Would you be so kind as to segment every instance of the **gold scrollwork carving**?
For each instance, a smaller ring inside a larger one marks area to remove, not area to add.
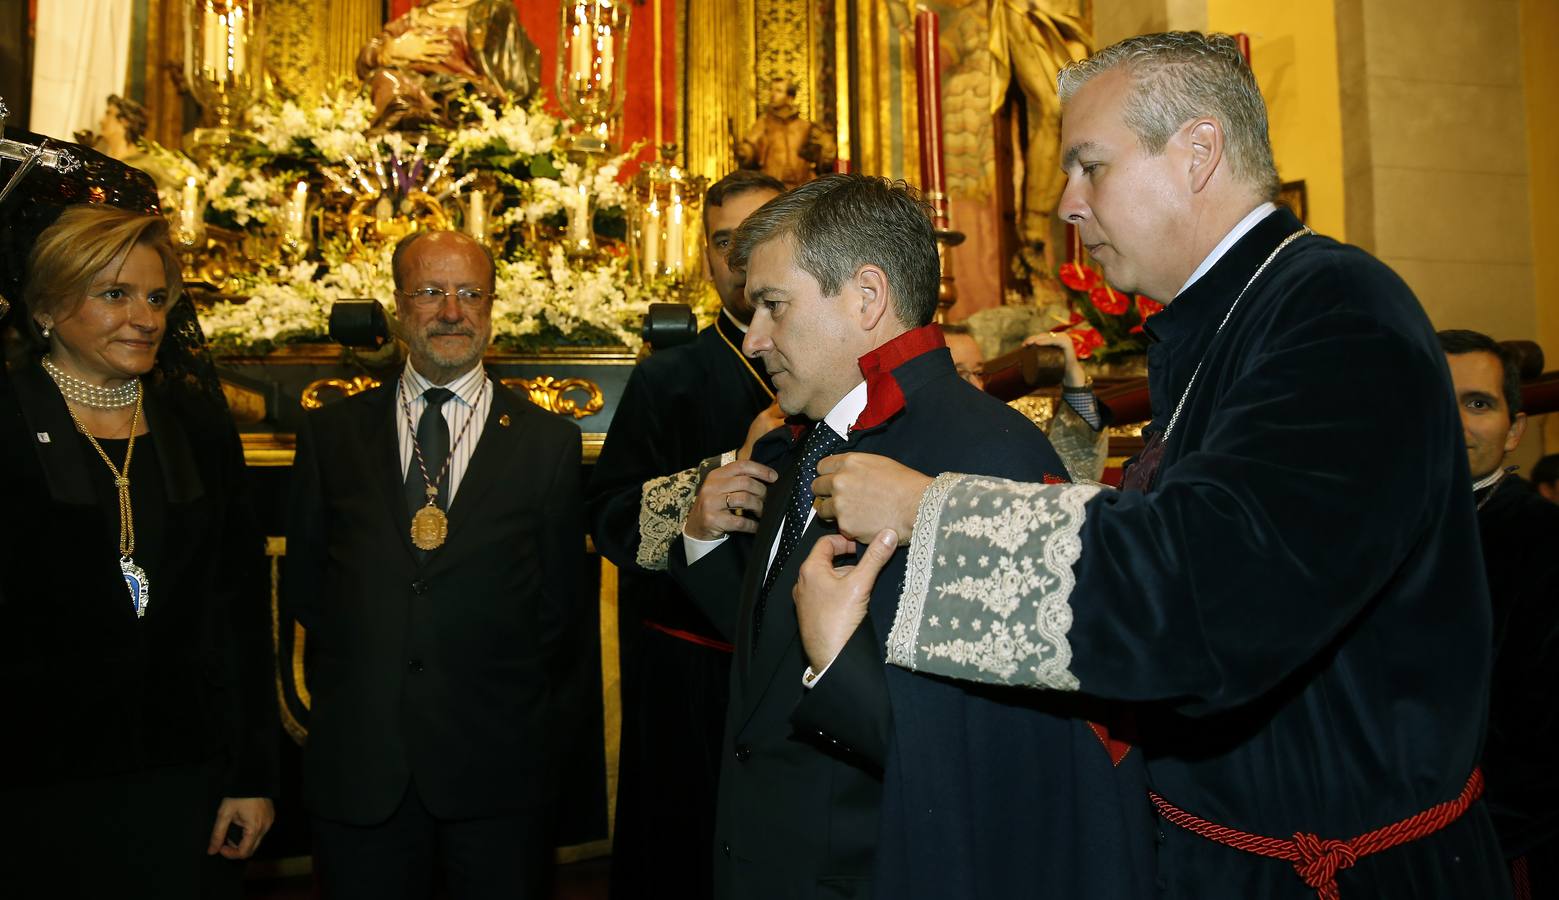
[[[359,375],[350,379],[336,378],[318,379],[308,384],[301,393],[300,405],[307,410],[321,409],[331,398],[326,397],[327,392],[339,392],[342,398],[349,397],[380,386],[379,380],[365,375]]]
[[[508,387],[523,390],[531,401],[546,410],[578,419],[600,412],[604,407],[604,395],[599,385],[589,379],[574,377],[559,379],[549,376],[539,376],[535,378],[504,378],[502,383]],[[586,395],[582,404],[574,398],[565,396],[568,392],[578,390]]]
[[[303,409],[320,409],[329,401],[323,393],[330,392],[341,392],[341,399],[359,395],[364,392],[379,387],[379,379],[360,374],[353,377],[322,377],[316,381],[309,381],[309,387],[302,388],[302,396],[298,400]]]

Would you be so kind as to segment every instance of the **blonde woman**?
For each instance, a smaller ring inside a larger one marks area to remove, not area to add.
[[[269,632],[260,580],[251,577],[262,548],[243,499],[244,461],[231,421],[212,399],[154,377],[169,310],[180,294],[179,268],[163,218],[87,204],[68,208],[40,235],[29,256],[23,298],[35,353],[0,389],[0,470],[7,479],[0,522],[0,695],[9,737],[0,744],[0,802],[7,831],[0,853],[7,876],[37,889],[17,896],[185,898],[238,895],[238,860],[250,856],[272,822],[275,787],[275,709],[269,693]]]

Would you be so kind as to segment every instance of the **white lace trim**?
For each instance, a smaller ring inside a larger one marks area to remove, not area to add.
[[[678,538],[697,491],[700,466],[646,481],[642,488],[639,521],[640,540],[636,558],[637,565],[649,571],[663,571],[667,569],[670,550],[674,541]]]
[[[918,508],[906,563],[906,575],[894,621],[888,637],[886,655],[888,663],[915,670],[916,666],[915,654],[922,611],[928,594],[932,575],[932,555],[944,500],[960,480],[973,477],[954,473],[943,473],[935,478],[932,484],[923,494]]]
[[[1076,584],[1072,566],[1081,555],[1080,529],[1086,518],[1085,503],[1100,491],[1099,486],[1071,484],[1045,485],[959,475],[939,476],[923,497],[910,550],[905,586],[888,644],[888,661],[899,666],[968,680],[1022,684],[1061,690],[1077,690],[1080,682],[1069,670],[1072,654],[1068,636],[1073,619],[1069,598]]]

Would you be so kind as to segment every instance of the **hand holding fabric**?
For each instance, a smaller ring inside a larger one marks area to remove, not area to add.
[[[824,535],[817,542],[800,568],[793,594],[801,640],[809,665],[816,671],[821,671],[830,665],[866,616],[874,584],[881,571],[896,550],[897,537],[891,529],[875,535],[856,565],[835,567],[835,557],[855,552],[855,542],[838,535]]]
[[[841,533],[848,537],[881,533],[884,529],[894,531],[900,544],[908,544],[912,535],[917,509],[922,495],[933,479],[886,457],[861,453],[848,453],[826,457],[819,462],[819,476],[813,486],[818,515],[836,522]]]
[[[768,485],[776,480],[778,474],[767,466],[748,460],[739,459],[715,470],[709,474],[700,488],[687,517],[683,532],[693,539],[705,541],[717,540],[728,534],[741,532],[756,533]],[[744,511],[750,512],[751,516],[744,515]]]

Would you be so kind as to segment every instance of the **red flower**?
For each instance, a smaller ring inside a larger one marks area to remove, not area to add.
[[[1122,315],[1130,308],[1130,301],[1127,296],[1104,284],[1100,284],[1089,291],[1089,298],[1094,307],[1102,313],[1109,315]]]
[[[1089,291],[1102,282],[1102,278],[1098,272],[1077,262],[1069,262],[1061,265],[1059,269],[1059,277],[1063,284],[1070,288],[1080,291]]]
[[[1068,320],[1049,329],[1053,333],[1064,332],[1080,322],[1084,321],[1084,316],[1073,308],[1070,312]]]
[[[1163,310],[1165,305],[1143,295],[1137,294],[1136,299],[1139,314],[1143,320]]]
[[[1090,328],[1078,328],[1067,333],[1072,340],[1076,356],[1080,359],[1090,358],[1094,350],[1103,346],[1105,342],[1103,337],[1097,330]]]

